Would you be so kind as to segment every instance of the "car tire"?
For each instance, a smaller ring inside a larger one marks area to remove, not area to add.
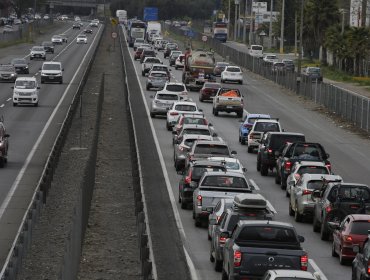
[[[142,76],[145,77],[145,73],[146,72],[142,71]]]
[[[252,153],[253,151],[253,147],[248,146],[247,151],[248,153]]]
[[[223,264],[222,260],[217,260],[219,259],[215,258],[214,265],[214,270],[217,272],[221,272],[222,270],[222,264]]]
[[[36,103],[34,103],[34,107],[38,107],[38,102]]]
[[[257,171],[260,172],[261,170],[261,164],[260,157],[257,157],[256,166]]]
[[[299,212],[297,208],[296,211],[294,213],[294,218],[296,222],[302,222],[303,218],[303,217]],[[296,204],[297,206],[297,201]]]
[[[240,145],[245,145],[246,143],[245,138],[241,137],[240,136],[240,141],[238,141],[242,144]]]
[[[341,251],[339,254],[339,263],[342,265],[346,265],[348,262],[348,260],[344,258],[343,259],[343,255]]]
[[[313,222],[313,232],[319,232],[320,230],[321,225],[320,224],[317,220],[315,213],[315,209],[314,211]]]
[[[289,200],[289,209],[288,213],[289,211],[289,216],[294,216],[294,214],[295,214],[293,209],[291,205],[291,203]]]
[[[229,279],[227,274],[225,270],[224,269],[223,267],[222,272],[222,280],[228,280]]]
[[[321,226],[320,232],[320,236],[321,240],[327,241],[328,239],[329,241],[329,233],[325,226],[325,224],[324,222]]]
[[[214,109],[214,115],[216,116],[220,115],[218,113],[218,110],[216,109]]]
[[[44,57],[43,59],[45,62],[46,58],[46,57]]]
[[[237,116],[238,118],[242,118],[243,116],[243,111],[239,111],[238,113],[237,111]]]
[[[280,185],[282,190],[286,190],[286,183],[284,183],[284,179],[282,178],[281,177]]]
[[[195,217],[195,223],[194,221],[195,227],[201,227],[201,223],[202,224],[200,219],[197,217]]]
[[[209,259],[212,264],[215,260],[215,259],[212,254],[213,253],[212,246],[211,244],[210,255]]]
[[[29,74],[29,70],[28,69],[25,73],[25,74]]]
[[[150,117],[153,118],[155,118],[155,114],[154,113],[150,113]]]
[[[281,183],[281,179],[279,175],[277,174],[279,174],[277,170],[276,172],[275,179],[275,184],[280,185]]]
[[[262,176],[267,176],[268,174],[268,167],[262,163],[261,164],[260,172]]]
[[[224,83],[225,82],[222,78],[221,81],[221,83]]]
[[[15,107],[19,104],[18,103],[13,102],[13,107]]]
[[[175,69],[178,70],[178,66],[175,65]]]
[[[44,84],[44,80],[41,80],[41,84]]]
[[[188,206],[187,203],[185,203],[182,199],[180,203],[181,203],[181,209],[187,209]]]
[[[30,56],[30,60],[33,60],[32,56],[31,58]]]
[[[334,241],[332,243],[332,248],[331,253],[332,257],[338,257],[338,255],[335,250]]]
[[[0,161],[0,168],[4,168],[5,164],[5,162],[4,158],[1,158]]]
[[[150,90],[151,88],[151,87],[147,85],[146,88],[146,90]]]
[[[239,84],[242,85],[243,83],[243,81],[239,81]]]
[[[171,127],[166,121],[166,127],[168,131],[171,131]]]
[[[200,102],[204,102],[204,101],[201,94],[199,94],[199,100]]]
[[[59,84],[63,84],[63,80],[62,79],[59,83]]]

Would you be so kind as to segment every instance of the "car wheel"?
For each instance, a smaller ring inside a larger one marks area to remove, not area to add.
[[[221,272],[222,270],[222,264],[223,264],[221,260],[218,260],[216,257],[215,259],[214,266],[214,270],[218,272]]]
[[[178,66],[175,65],[175,69],[178,70]]]
[[[154,113],[150,113],[150,117],[153,118],[155,118],[155,114]]]
[[[343,258],[342,250],[340,250],[339,257],[339,261],[341,265],[346,265],[348,261],[347,259]]]
[[[33,60],[32,56],[31,58],[30,56],[30,60]]]
[[[275,184],[279,184],[277,185],[281,184],[281,179],[279,175],[277,174],[279,174],[277,170],[276,173],[275,180]]]
[[[59,83],[59,84],[63,84],[63,80],[62,79]]]
[[[195,217],[195,223],[194,221],[195,227],[200,227],[201,225],[201,220],[197,217]]]
[[[325,224],[324,222],[321,226],[320,235],[321,240],[324,240],[325,241],[329,239],[329,233],[327,229],[326,228]]]
[[[36,103],[34,103],[34,107],[38,107],[38,102]]]
[[[179,189],[178,199],[178,203],[181,203],[182,200],[180,195],[180,191]]]
[[[212,261],[212,264],[215,260],[215,257],[214,259],[212,252],[213,254],[213,249],[211,244],[210,254],[210,258],[209,259],[211,263]]]
[[[286,189],[285,193],[286,197],[290,197],[290,193],[288,191],[288,187],[286,187],[285,191]]]
[[[15,108],[18,104],[14,102],[13,101],[13,105]]]
[[[221,79],[221,83],[224,83],[224,81],[225,80]]]
[[[222,280],[228,280],[228,276],[225,270],[223,268],[222,270]]]
[[[46,57],[44,57],[43,60],[46,60]]]
[[[289,216],[294,216],[295,213],[294,213],[290,200],[289,202]]]
[[[201,94],[199,96],[199,100],[200,102],[204,102],[204,101]]]
[[[262,176],[267,176],[268,174],[268,167],[265,165],[261,163],[261,167],[260,170],[261,168],[260,172]]]
[[[216,109],[214,109],[214,115],[216,116],[220,115],[218,113],[218,110]]]
[[[242,86],[243,82],[242,80],[238,82],[240,83],[238,84],[241,84]]]
[[[313,232],[319,232],[320,230],[320,224],[317,220],[315,213],[315,209],[314,211],[313,224]]]
[[[150,90],[151,88],[148,84],[146,87],[146,90]]]
[[[248,153],[252,153],[253,151],[253,147],[248,146],[247,151]]]
[[[242,118],[243,116],[243,111],[239,111],[238,113],[237,111],[237,116],[238,118]]]
[[[0,168],[4,168],[5,164],[5,162],[4,158],[1,158],[0,161]]]
[[[181,209],[187,209],[188,206],[187,203],[185,203],[182,199],[180,203],[181,203]]]
[[[261,164],[260,157],[257,157],[257,161],[256,166],[257,171],[261,171]]]
[[[335,250],[335,247],[334,242],[333,240],[332,246],[331,255],[334,257],[338,257],[338,255]]]
[[[299,212],[297,208],[295,212],[294,218],[296,222],[302,222],[303,218],[303,217]],[[297,207],[297,201],[296,203],[296,209]]]
[[[41,80],[41,84],[45,83],[44,82],[44,80]]]
[[[166,127],[168,131],[171,131],[171,127],[166,121]]]
[[[284,180],[282,177],[280,180],[281,189],[284,190],[286,189],[286,181],[284,184]]]
[[[29,70],[28,69],[25,73],[25,74],[29,74]]]
[[[142,76],[145,77],[145,73],[146,72],[142,71]]]

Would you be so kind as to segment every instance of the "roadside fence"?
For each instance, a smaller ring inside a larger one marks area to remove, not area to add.
[[[50,26],[51,22],[49,21],[43,20],[39,20],[37,21],[33,21],[28,23],[24,23],[19,25],[15,25],[13,31],[0,33],[0,43],[6,43],[14,41],[16,41],[24,39],[28,40],[32,40],[35,35],[35,34],[39,34],[41,33],[41,29],[47,26]]]
[[[299,79],[298,73],[285,71],[273,70],[271,63],[267,63],[261,59],[250,55],[246,52],[239,51],[215,39],[208,37],[206,44],[209,49],[214,51],[224,58],[224,60],[244,68],[274,82],[279,85],[315,102],[317,104],[324,107],[334,114],[353,124],[355,126],[369,133],[370,131],[370,99],[353,92],[343,89],[331,84],[311,79],[303,74]],[[167,30],[171,33],[185,36],[185,31],[171,26],[165,25]],[[203,34],[195,31],[193,31],[194,36],[193,39],[201,41]]]

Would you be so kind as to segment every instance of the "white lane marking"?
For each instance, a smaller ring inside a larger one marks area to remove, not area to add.
[[[0,106],[1,108],[5,106],[5,104],[1,104]]]
[[[267,200],[267,205],[272,212],[276,214],[278,213],[275,209],[270,202],[270,201]]]
[[[5,101],[9,102],[8,101],[12,100],[12,98],[9,98]]]
[[[185,247],[183,247],[185,254],[186,259],[189,267],[191,278],[191,279],[196,280],[198,279],[198,276],[197,276],[195,267],[193,262],[190,257],[190,256],[187,251]]]
[[[314,270],[320,274],[321,278],[321,280],[328,280],[328,279],[321,270],[318,266],[313,259],[309,259],[308,261]]]
[[[150,112],[145,98],[144,91],[138,77],[139,77],[135,65],[134,61],[130,53],[130,58],[134,66],[138,83],[141,90],[141,94],[144,104],[148,119],[150,125],[156,148],[159,158],[164,178],[165,178],[166,186],[169,196],[176,223],[181,236],[182,236],[183,240],[186,240],[186,235],[182,223],[179,212],[176,205],[176,201],[171,186],[167,170],[161,150],[155,129],[152,120],[149,116],[150,116]],[[194,266],[190,258],[186,257],[187,263],[193,280],[197,280],[198,279],[196,271]],[[186,250],[184,249],[185,255],[188,255]],[[153,259],[153,264],[155,264],[154,261]]]
[[[0,207],[0,221],[4,214],[4,213],[8,206],[24,175],[24,174],[28,167],[35,153],[39,148],[40,143],[44,137],[46,132],[65,98],[69,90],[81,68],[87,56],[90,52],[91,47],[92,48],[93,44],[91,44],[88,50],[82,60],[72,79],[67,87],[64,92],[62,96],[49,118],[38,138],[27,157],[21,169],[6,196]],[[97,36],[93,39],[93,43],[96,40]]]
[[[249,179],[250,182],[253,187],[256,191],[259,191],[260,189],[253,179]]]

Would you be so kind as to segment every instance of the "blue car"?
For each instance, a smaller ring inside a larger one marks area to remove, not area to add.
[[[245,145],[249,132],[252,127],[254,123],[257,119],[271,119],[271,116],[266,114],[248,114],[240,124],[239,131],[239,142],[243,145]]]

